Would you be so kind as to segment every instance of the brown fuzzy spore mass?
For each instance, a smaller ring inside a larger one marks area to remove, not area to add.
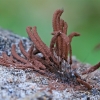
[[[53,26],[53,30],[52,34],[53,36],[50,43],[50,47],[47,47],[46,45],[41,39],[38,34],[36,26],[32,27],[30,27],[30,26],[26,28],[27,33],[33,43],[33,44],[29,49],[27,53],[25,50],[22,41],[19,42],[19,47],[24,57],[19,56],[16,52],[16,45],[13,45],[11,49],[12,56],[8,56],[6,53],[2,53],[2,57],[0,59],[0,64],[8,67],[12,66],[18,69],[25,69],[30,68],[42,74],[47,75],[47,73],[52,73],[54,74],[56,78],[60,79],[62,82],[67,83],[72,83],[76,82],[77,85],[81,84],[85,86],[86,88],[91,89],[92,89],[92,86],[88,83],[82,79],[81,78],[81,74],[80,76],[76,73],[78,72],[72,69],[74,68],[71,68],[72,62],[72,50],[71,43],[74,36],[78,36],[81,35],[75,32],[74,32],[69,35],[67,35],[67,31],[68,27],[67,23],[62,19],[61,20],[61,16],[63,12],[62,8],[55,11],[53,15],[52,26]],[[90,73],[94,71],[100,67],[100,63],[98,63],[98,64],[83,72],[82,73],[82,74],[86,74]],[[42,57],[37,56],[38,52],[39,53],[40,53],[44,56]]]

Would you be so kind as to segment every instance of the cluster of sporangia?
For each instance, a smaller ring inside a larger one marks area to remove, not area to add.
[[[44,74],[48,72],[53,73],[60,78],[63,82],[67,82],[70,81],[70,79],[74,77],[76,79],[77,83],[79,83],[83,85],[89,89],[92,89],[92,86],[86,82],[82,80],[80,76],[78,75],[76,71],[75,71],[71,68],[72,60],[72,55],[71,42],[73,37],[76,36],[77,36],[81,35],[75,32],[74,32],[67,36],[67,29],[68,27],[66,22],[62,19],[59,17],[62,15],[63,11],[64,10],[60,9],[58,11],[57,9],[53,15],[53,19],[52,23],[53,27],[53,32],[52,34],[53,36],[50,43],[50,48],[47,47],[43,42],[39,36],[37,32],[36,27],[27,27],[26,30],[28,34],[28,35],[33,43],[33,45],[29,48],[28,52],[26,52],[22,43],[22,41],[19,42],[19,45],[21,52],[24,56],[24,57],[19,56],[16,52],[16,45],[12,45],[11,51],[12,55],[10,56],[9,57],[6,53],[2,53],[2,57],[0,59],[0,64],[3,65],[10,67],[13,66],[18,69],[25,69],[30,68],[34,70],[39,72],[40,73]],[[84,72],[82,72],[82,74],[86,74],[94,71],[100,67],[100,63],[98,63],[98,64],[92,67]],[[40,53],[44,56],[41,57],[37,56],[37,54]],[[68,60],[68,56],[69,54],[69,58]],[[72,82],[73,80],[73,79],[71,80]]]

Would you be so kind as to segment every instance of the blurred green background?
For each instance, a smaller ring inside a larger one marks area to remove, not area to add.
[[[93,49],[96,45],[100,43],[100,0],[0,0],[0,27],[11,30],[15,33],[20,35],[23,36],[27,37],[26,28],[28,26],[37,26],[37,29],[40,36],[45,43],[49,46],[50,41],[51,37],[52,27],[52,16],[54,12],[56,9],[63,8],[64,10],[62,17],[68,24],[68,34],[69,34],[74,31],[79,33],[82,35],[79,37],[74,38],[72,42],[73,54],[74,55],[81,61],[83,62],[87,62],[93,64],[95,64],[100,61],[100,48],[97,50],[93,50]]]

